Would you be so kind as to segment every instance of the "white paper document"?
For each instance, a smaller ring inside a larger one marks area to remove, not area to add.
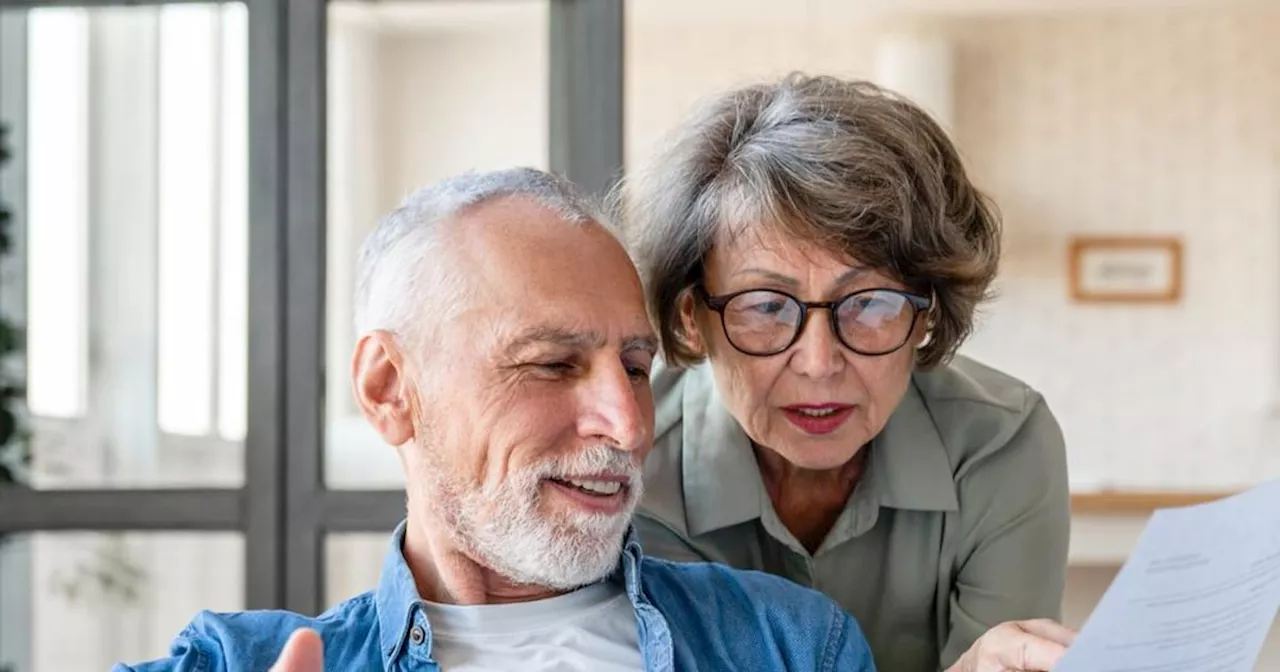
[[[1280,606],[1280,481],[1273,481],[1226,499],[1189,507],[1156,511],[1140,537],[1137,546],[1054,672],[1253,672],[1260,650]]]

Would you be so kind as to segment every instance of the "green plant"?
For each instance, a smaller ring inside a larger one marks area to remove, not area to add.
[[[29,445],[24,428],[21,423],[21,408],[25,395],[24,388],[13,379],[14,358],[20,355],[23,345],[22,330],[0,312],[0,487],[19,485],[30,463]],[[0,259],[11,251],[13,214],[6,203],[0,201]],[[0,123],[0,170],[7,164],[11,157],[8,140],[8,126]]]
[[[0,488],[21,486],[23,475],[31,462],[26,433],[20,422],[20,408],[25,392],[13,381],[12,368],[15,364],[14,359],[21,353],[22,341],[20,329],[9,321],[5,315],[0,314]],[[9,254],[12,244],[11,228],[14,215],[5,202],[0,201],[0,259]],[[11,157],[8,141],[8,126],[0,123],[0,169],[4,168]],[[0,672],[14,672],[12,668],[0,661]],[[4,539],[0,537],[0,547]]]

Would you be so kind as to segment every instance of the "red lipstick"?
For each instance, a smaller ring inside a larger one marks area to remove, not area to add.
[[[808,434],[815,435],[822,435],[829,434],[837,430],[852,414],[855,407],[849,404],[829,403],[819,404],[799,404],[782,407],[785,417],[795,426]]]

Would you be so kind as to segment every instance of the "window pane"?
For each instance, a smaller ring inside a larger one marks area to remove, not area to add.
[[[243,538],[237,533],[56,533],[21,534],[0,539],[0,669],[9,664],[15,670],[107,670],[117,661],[137,662],[166,655],[173,637],[202,609],[222,611],[242,609],[244,589]]]
[[[73,417],[84,412],[86,400],[87,339],[86,270],[88,177],[87,136],[88,17],[84,9],[58,8],[31,12],[29,19],[28,144],[39,151],[28,152],[28,218],[40,224],[29,228],[30,275],[28,279],[28,336],[29,370],[28,401],[31,412],[50,417]]]
[[[221,136],[220,215],[218,257],[219,292],[218,413],[218,429],[222,438],[234,441],[243,440],[247,421],[248,274],[248,38],[247,8],[241,4],[223,5],[221,45]]]
[[[352,533],[330,534],[326,537],[325,549],[326,557],[325,567],[326,571],[325,582],[324,603],[327,608],[377,587],[385,555],[389,546],[391,531],[384,533]]]
[[[162,431],[194,435],[209,434],[213,367],[213,268],[216,255],[215,223],[217,219],[218,189],[215,154],[218,149],[217,68],[219,63],[217,7],[205,5],[173,5],[160,8],[158,67],[159,180],[159,281],[159,367],[158,419]]]
[[[25,210],[16,219],[29,235],[27,258],[28,399],[32,412],[35,487],[239,486],[242,482],[247,366],[248,159],[247,154],[247,14],[244,4],[191,3],[158,7],[5,10],[7,16],[24,15],[29,29],[25,54],[0,43],[0,59],[26,60],[25,83],[5,81],[5,91],[27,91],[27,132],[14,142],[27,164]]]
[[[466,3],[383,2],[379,3],[334,2],[330,4],[328,107],[328,184],[326,365],[327,483],[332,487],[398,487],[402,480],[395,452],[381,441],[355,409],[348,372],[355,341],[352,316],[356,263],[360,245],[379,217],[394,208],[402,197],[421,185],[470,169],[489,169],[523,165],[547,167],[548,0],[498,0]]]

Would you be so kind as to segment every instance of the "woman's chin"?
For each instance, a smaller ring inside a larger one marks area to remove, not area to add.
[[[773,451],[794,467],[812,471],[824,471],[842,468],[859,453],[860,444],[838,444],[826,441],[797,441]]]

